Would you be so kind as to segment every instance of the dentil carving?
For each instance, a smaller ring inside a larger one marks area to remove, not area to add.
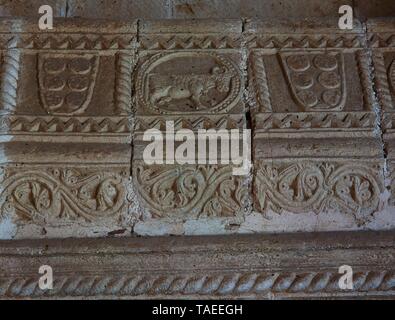
[[[110,173],[102,171],[90,172],[84,172],[78,169],[65,169],[51,168],[46,170],[35,170],[20,172],[14,174],[2,175],[5,177],[0,194],[1,214],[14,211],[20,218],[37,222],[56,219],[69,220],[80,218],[90,221],[102,217],[109,217],[118,213],[124,204],[125,191],[124,190],[123,179],[127,172]]]
[[[45,109],[49,114],[66,115],[80,114],[84,112],[88,106],[92,97],[94,87],[96,79],[99,61],[98,57],[92,54],[69,54],[45,53],[39,55],[38,69],[40,93],[42,102]]]
[[[344,107],[346,99],[346,88],[344,66],[344,59],[342,53],[332,52],[316,52],[312,53],[281,53],[280,57],[291,92],[296,101],[304,111],[341,111]]]
[[[354,214],[358,220],[365,220],[378,208],[381,185],[375,171],[362,165],[338,165],[326,163],[320,164],[306,162],[294,164],[277,166],[263,164],[259,166],[256,176],[255,191],[258,201],[258,211],[265,212],[270,209],[279,213],[283,210],[296,213],[310,212],[321,213],[331,209],[346,213]]]
[[[237,102],[242,89],[241,78],[239,72],[232,62],[226,58],[212,53],[186,52],[178,52],[169,54],[157,54],[143,64],[137,76],[137,93],[138,99],[141,105],[157,113],[167,114],[183,112],[191,112],[212,113],[231,109]]]
[[[244,185],[244,181],[239,177],[233,176],[231,167],[204,166],[191,167],[193,166],[179,166],[175,167],[159,166],[150,166],[135,163],[134,172],[134,178],[139,194],[155,217],[163,217],[167,216],[184,218],[189,217],[217,217],[234,216],[243,207],[248,191],[247,186]]]

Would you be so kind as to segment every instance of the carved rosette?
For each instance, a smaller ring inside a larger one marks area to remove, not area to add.
[[[19,171],[8,168],[3,171],[1,184],[0,195],[1,211],[2,215],[13,212],[22,220],[38,223],[53,222],[65,222],[80,219],[90,222],[102,218],[107,218],[118,215],[125,204],[125,185],[128,174],[127,170],[116,169],[112,171],[95,169],[71,168],[64,169],[58,168],[34,169]]]
[[[383,189],[380,165],[375,168],[360,164],[318,163],[308,161],[299,163],[275,165],[260,162],[256,171],[255,186],[256,201],[255,208],[264,214],[270,210],[279,213],[285,211],[296,213],[314,212],[318,214],[334,210],[349,214],[353,214],[358,221],[365,222],[369,219],[370,215],[377,210]]]
[[[182,166],[146,165],[142,162],[135,161],[133,168],[133,172],[134,182],[137,187],[139,195],[153,216],[157,218],[169,217],[176,218],[230,217],[238,214],[243,208],[246,202],[246,198],[248,193],[248,188],[243,178],[232,175],[232,167],[206,166]]]
[[[153,56],[142,65],[137,75],[136,87],[139,106],[150,112],[157,114],[200,113],[209,113],[226,112],[232,109],[239,101],[243,86],[239,70],[230,59],[212,52],[186,51],[188,52],[159,53]]]
[[[38,60],[38,73],[41,99],[44,109],[50,114],[65,115],[82,114],[87,108],[91,100],[95,84],[98,68],[99,60],[97,56],[93,54],[70,54],[46,53],[40,53]]]

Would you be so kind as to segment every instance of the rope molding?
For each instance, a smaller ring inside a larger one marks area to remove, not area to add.
[[[393,294],[395,290],[395,270],[381,272],[371,271],[360,272],[353,275],[354,288],[350,290],[342,290],[337,286],[341,275],[333,272],[277,273],[239,273],[231,275],[224,274],[212,275],[170,275],[148,276],[120,276],[112,275],[106,276],[102,275],[96,276],[63,276],[55,278],[53,290],[42,291],[38,286],[38,277],[18,278],[0,278],[0,298],[23,297],[45,297],[56,296],[60,297],[75,296],[144,296],[151,297],[160,296],[187,295],[234,296],[252,295],[258,297],[262,295],[272,295],[303,294],[318,295],[324,293],[339,293],[352,295],[358,293],[382,293]]]
[[[114,298],[125,297],[146,298],[203,297],[226,298],[231,297],[274,298],[301,297],[372,297],[376,296],[395,297],[395,244],[393,232],[347,232],[340,233],[273,235],[161,238],[142,238],[82,239],[33,241],[23,240],[0,242],[0,299],[19,298],[27,297],[32,298],[103,297]],[[39,276],[38,269],[43,264],[54,266],[54,289],[47,291],[41,290],[38,285]],[[344,263],[353,267],[353,290],[341,290],[338,285],[341,275],[338,270]]]

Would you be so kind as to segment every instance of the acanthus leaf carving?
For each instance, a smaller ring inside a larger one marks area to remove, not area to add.
[[[126,171],[111,173],[98,171],[92,172],[85,172],[80,169],[71,168],[67,169],[50,168],[45,170],[33,169],[16,173],[7,173],[8,169],[5,170],[4,178],[0,192],[1,214],[13,212],[21,219],[38,223],[48,221],[63,221],[79,219],[90,221],[101,218],[107,218],[119,214],[124,204],[125,189],[123,180],[127,174]]]
[[[185,218],[190,217],[198,218],[207,217],[223,217],[234,216],[243,208],[248,191],[244,181],[240,177],[232,176],[232,167],[203,166],[205,165],[193,166],[183,166],[168,168],[158,165],[149,166],[136,162],[133,170],[134,180],[140,196],[146,204],[150,212],[157,218],[169,216]]]
[[[255,193],[258,200],[256,206],[259,211],[265,213],[271,210],[278,213],[285,211],[296,213],[314,212],[318,214],[332,210],[336,210],[348,214],[353,214],[359,222],[367,222],[371,214],[378,208],[382,187],[377,172],[373,169],[363,165],[359,165],[324,163],[303,162],[289,165],[278,165],[260,164],[257,170],[255,184]]]

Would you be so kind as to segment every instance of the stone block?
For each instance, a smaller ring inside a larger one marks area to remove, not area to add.
[[[390,205],[395,206],[395,178],[394,174],[395,162],[394,146],[395,142],[394,138],[395,100],[395,43],[394,39],[395,31],[395,20],[377,20],[370,20],[368,24],[368,30],[370,45],[373,51],[372,55],[374,64],[375,84],[381,110],[383,137],[385,145],[386,151],[388,169],[387,174],[390,184],[391,194]]]
[[[381,210],[384,204],[384,157],[380,138],[370,71],[370,62],[362,27],[357,23],[353,31],[345,32],[338,30],[335,20],[323,22],[317,20],[300,24],[272,24],[252,21],[246,28],[248,46],[250,50],[249,69],[249,91],[253,125],[254,195],[254,209],[272,220],[265,225],[266,230],[280,231],[289,230],[324,230],[357,228],[368,225],[374,220],[373,214]],[[306,222],[302,226],[297,224],[290,213],[297,214]],[[331,223],[322,218],[323,214],[332,218]],[[294,31],[286,34],[285,29]]]
[[[139,0],[104,0],[96,1],[74,0],[68,0],[68,11],[67,13],[69,17],[80,17],[94,19],[125,20],[140,18],[138,19],[158,19],[171,18],[172,4],[170,0],[157,0],[153,1]]]
[[[75,21],[72,23],[56,19],[57,28],[48,32],[39,32],[33,22],[27,23],[19,33],[3,33],[0,97],[1,107],[0,115],[1,151],[1,181],[0,198],[2,218],[16,226],[15,231],[9,236],[17,238],[32,238],[45,236],[56,237],[105,235],[115,229],[119,229],[128,212],[127,190],[130,176],[131,140],[131,99],[132,71],[135,60],[135,46],[136,24],[113,23],[98,27],[95,23]],[[1,27],[6,30],[12,25],[11,21]]]
[[[143,140],[145,131],[154,128],[165,135],[167,123],[171,123],[176,133],[180,130],[189,130],[194,136],[195,148],[198,144],[197,133],[201,130],[225,130],[246,128],[245,109],[243,99],[244,82],[243,69],[243,58],[241,50],[241,22],[237,20],[233,21],[178,22],[174,21],[146,21],[141,23],[139,61],[136,71],[135,80],[136,120],[134,129],[133,178],[137,192],[147,212],[133,230],[138,233],[177,234],[207,233],[215,223],[219,223],[218,228],[213,228],[219,233],[224,233],[229,220],[242,217],[245,205],[245,198],[248,193],[246,178],[233,176],[231,165],[210,165],[208,158],[200,159],[197,152],[188,165],[165,164],[146,165],[143,160],[144,150],[149,143]],[[196,224],[205,225],[206,231],[201,227]],[[147,231],[148,224],[152,229]],[[160,222],[152,221],[159,218]]]
[[[44,1],[36,0],[31,0],[27,1],[21,0],[5,0],[0,2],[0,17],[26,17],[37,18],[42,15],[39,12],[39,8],[44,5],[48,5],[52,7],[54,16],[57,17],[66,17],[67,0],[48,0]],[[38,24],[38,18],[37,21]]]

